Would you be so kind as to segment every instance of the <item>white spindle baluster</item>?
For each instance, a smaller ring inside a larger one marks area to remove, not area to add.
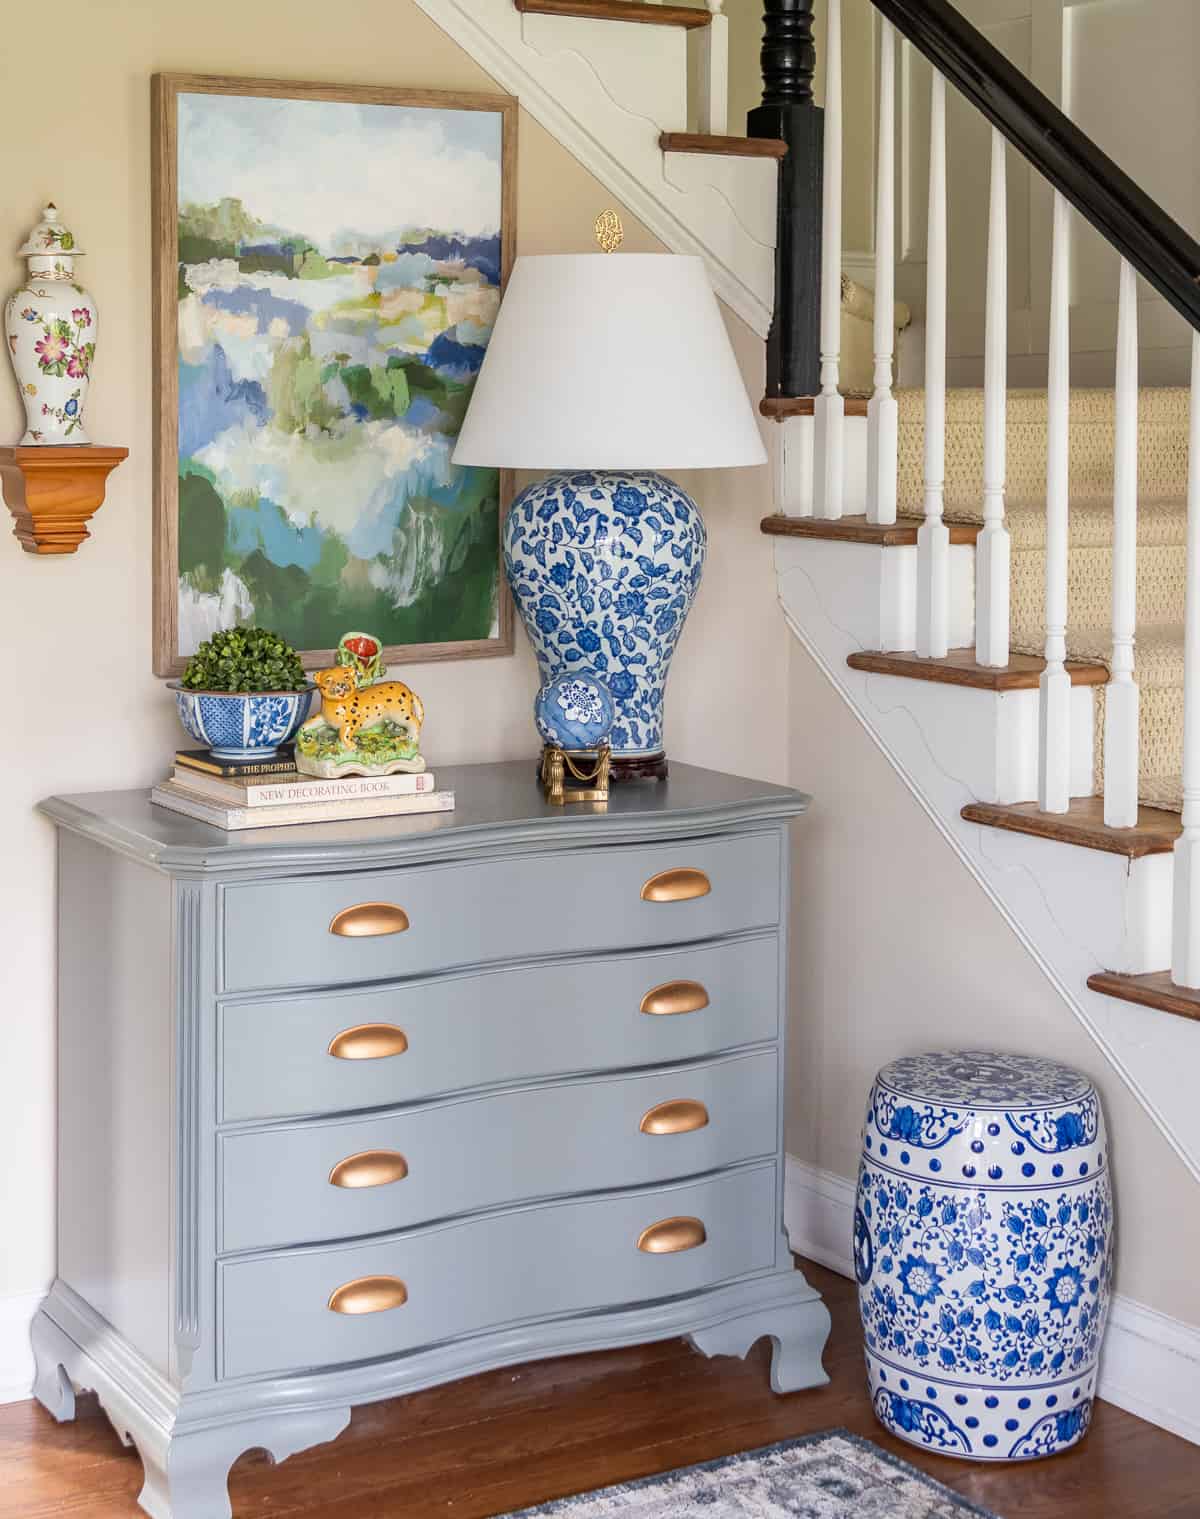
[[[1190,423],[1185,636],[1184,730],[1182,835],[1175,843],[1174,860],[1172,981],[1183,987],[1200,987],[1200,578],[1200,370],[1200,332],[1193,332]]]
[[[840,352],[842,223],[842,137],[841,0],[828,0],[826,50],[822,223],[821,332],[821,390],[814,407],[814,515],[819,518],[840,518],[843,513],[843,458],[844,402],[838,388]]]
[[[1005,521],[1007,363],[1007,225],[1005,141],[997,129],[992,128],[991,173],[986,293],[984,412],[984,460],[983,527],[976,544],[976,660],[988,667],[1006,667],[1009,657],[1010,603],[1010,540]]]
[[[890,524],[896,521],[897,489],[898,407],[892,391],[895,332],[894,311],[895,261],[894,203],[895,71],[895,32],[885,19],[880,28],[880,74],[877,176],[874,336],[874,392],[868,407],[868,436],[867,519],[874,524]]]
[[[1107,685],[1104,733],[1104,821],[1110,827],[1133,827],[1137,822],[1139,690],[1133,678],[1136,619],[1136,541],[1138,469],[1138,330],[1136,276],[1128,261],[1121,261],[1116,367],[1112,583],[1112,651],[1110,679]]]
[[[924,520],[918,534],[918,559],[916,652],[921,657],[942,658],[948,651],[948,612],[949,534],[943,519],[945,452],[947,261],[945,98],[945,80],[935,69],[932,83],[930,125],[930,154],[927,259],[925,382],[925,463]]]
[[[1039,757],[1039,807],[1046,812],[1065,813],[1070,807],[1070,720],[1071,680],[1065,668],[1068,589],[1070,342],[1069,326],[1070,208],[1064,197],[1056,191],[1054,199],[1049,344],[1047,493],[1046,508],[1045,615],[1046,619],[1045,668],[1040,678]]]
[[[707,8],[711,14],[710,25],[700,32],[701,48],[698,113],[698,132],[705,134],[725,135],[728,131],[729,58],[729,21],[723,10],[725,0],[707,0]]]

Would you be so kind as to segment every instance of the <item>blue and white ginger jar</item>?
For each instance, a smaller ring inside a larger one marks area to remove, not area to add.
[[[610,691],[601,681],[584,674],[562,676],[539,689],[534,705],[535,721],[540,735],[546,743],[568,750],[594,750],[608,738],[615,719],[615,705]]]
[[[581,472],[555,474],[526,488],[514,502],[504,523],[503,546],[507,577],[534,650],[544,685],[563,674],[588,673],[605,683],[616,704],[610,743],[616,758],[656,756],[663,752],[662,717],[664,690],[672,655],[700,581],[706,550],[706,532],[698,508],[677,485],[655,472]]]
[[[1097,1092],[1085,1075],[1047,1059],[969,1050],[903,1058],[882,1070],[872,1089],[864,1131],[854,1230],[855,1263],[871,1396],[878,1419],[897,1437],[937,1453],[987,1461],[1012,1461],[1054,1455],[1081,1440],[1091,1419],[1100,1347],[1108,1311],[1113,1252],[1113,1214],[1106,1133]]]

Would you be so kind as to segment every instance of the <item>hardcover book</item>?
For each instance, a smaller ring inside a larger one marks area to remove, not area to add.
[[[286,805],[320,803],[359,798],[383,798],[393,796],[408,796],[435,791],[433,772],[403,773],[379,777],[350,777],[324,779],[303,775],[293,770],[279,775],[258,774],[223,777],[208,775],[177,766],[172,778],[174,783],[215,802],[234,807],[276,807]]]
[[[402,795],[354,797],[331,801],[264,807],[230,807],[181,785],[173,779],[155,787],[150,794],[153,803],[227,831],[319,822],[391,817],[454,810],[454,792],[445,790]]]
[[[190,771],[221,777],[241,777],[253,775],[285,775],[295,773],[294,747],[290,743],[280,747],[269,759],[247,760],[218,760],[206,749],[183,750],[176,752],[175,765]]]

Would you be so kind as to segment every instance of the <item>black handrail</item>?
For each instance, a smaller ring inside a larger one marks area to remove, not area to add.
[[[1200,330],[1200,245],[946,0],[871,0],[876,9],[961,92],[1130,264],[1195,328]]]

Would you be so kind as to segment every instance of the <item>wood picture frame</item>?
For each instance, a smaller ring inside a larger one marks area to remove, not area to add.
[[[180,649],[180,367],[180,308],[185,266],[181,261],[180,224],[179,97],[225,97],[236,100],[345,104],[363,107],[402,107],[407,112],[426,110],[439,113],[486,112],[499,117],[500,226],[498,236],[456,239],[452,227],[443,235],[430,223],[419,223],[428,234],[424,243],[407,243],[374,255],[374,268],[371,256],[336,257],[330,248],[311,243],[304,228],[290,229],[282,254],[269,242],[253,249],[254,257],[292,259],[291,277],[296,284],[311,277],[296,267],[309,264],[310,258],[327,267],[323,277],[339,280],[346,271],[329,269],[332,264],[355,265],[353,271],[371,296],[377,293],[372,278],[378,281],[383,264],[395,263],[414,252],[432,260],[441,272],[449,265],[453,279],[466,281],[469,274],[478,291],[463,290],[462,309],[470,309],[470,299],[477,295],[480,303],[494,291],[497,303],[511,270],[516,244],[516,207],[517,100],[508,95],[415,90],[162,72],[152,77],[152,213],[154,316],[153,323],[153,368],[156,392],[154,427],[154,474],[153,669],[158,676],[179,675],[185,666],[189,650]],[[407,642],[388,641],[386,629],[368,626],[364,629],[384,636],[386,661],[393,666],[436,660],[509,655],[513,650],[513,607],[501,564],[499,532],[514,492],[514,477],[511,471],[498,471],[496,477],[495,594],[488,636],[435,639]],[[495,284],[489,278],[493,264],[480,256],[477,267],[460,259],[435,258],[439,242],[453,254],[485,241],[499,246],[499,279]],[[402,403],[392,391],[403,385],[404,406],[413,406],[406,367],[402,379],[389,386],[393,360],[388,357],[383,393],[367,391],[369,406],[376,408]],[[337,385],[354,377],[356,389],[350,393],[352,400],[363,393],[360,370],[368,376],[371,385],[380,371],[362,363],[350,364],[349,355],[337,354],[332,362],[341,366],[334,377]],[[317,668],[328,662],[339,635],[355,624],[350,622],[328,641],[323,639],[317,647],[306,647],[292,637],[306,668]],[[474,600],[467,596],[464,604],[474,606],[477,619],[481,617],[483,544],[490,541],[490,533],[478,537],[466,550],[475,566]],[[454,408],[464,409],[470,383],[447,380],[444,386]],[[396,226],[414,227],[421,208],[414,205],[407,220],[399,192],[395,208],[388,207]],[[379,421],[374,409],[365,412],[358,403],[342,419],[352,434],[354,421]],[[447,459],[456,432],[438,431],[438,445]],[[240,283],[246,245],[239,240],[233,267]],[[228,369],[223,373],[227,394],[247,382],[233,380]],[[224,197],[215,206],[189,206],[190,212],[205,213],[225,207]],[[460,606],[456,614],[452,594],[444,598],[449,617],[466,615]],[[265,234],[275,235],[281,223],[260,222]],[[309,531],[289,517],[287,525],[302,533]],[[492,507],[477,503],[481,522]],[[477,351],[455,345],[454,356]],[[416,361],[424,374],[442,372],[429,370],[423,359]],[[267,502],[271,506],[283,517],[284,505]],[[325,529],[313,518],[310,525],[313,532]],[[474,121],[463,124],[468,141]],[[314,425],[309,421],[301,436],[308,437]],[[365,583],[359,560],[358,587]],[[390,420],[401,420],[402,413],[393,410]],[[482,493],[486,487],[477,481],[472,488]],[[397,362],[406,364],[411,355],[404,353]],[[228,203],[241,209],[241,200],[231,199]],[[275,627],[285,637],[290,636],[287,628]],[[489,139],[489,162],[495,157]],[[485,134],[483,124],[478,124],[477,135]],[[324,621],[327,625],[333,613],[325,612]],[[374,567],[375,561],[365,559],[361,563]],[[215,577],[216,565],[205,572]],[[433,391],[446,404],[443,392]],[[257,395],[267,394],[260,384]],[[370,121],[383,120],[371,113]],[[310,341],[305,327],[304,343]],[[457,333],[457,324],[447,330]],[[262,620],[271,626],[269,615]]]

